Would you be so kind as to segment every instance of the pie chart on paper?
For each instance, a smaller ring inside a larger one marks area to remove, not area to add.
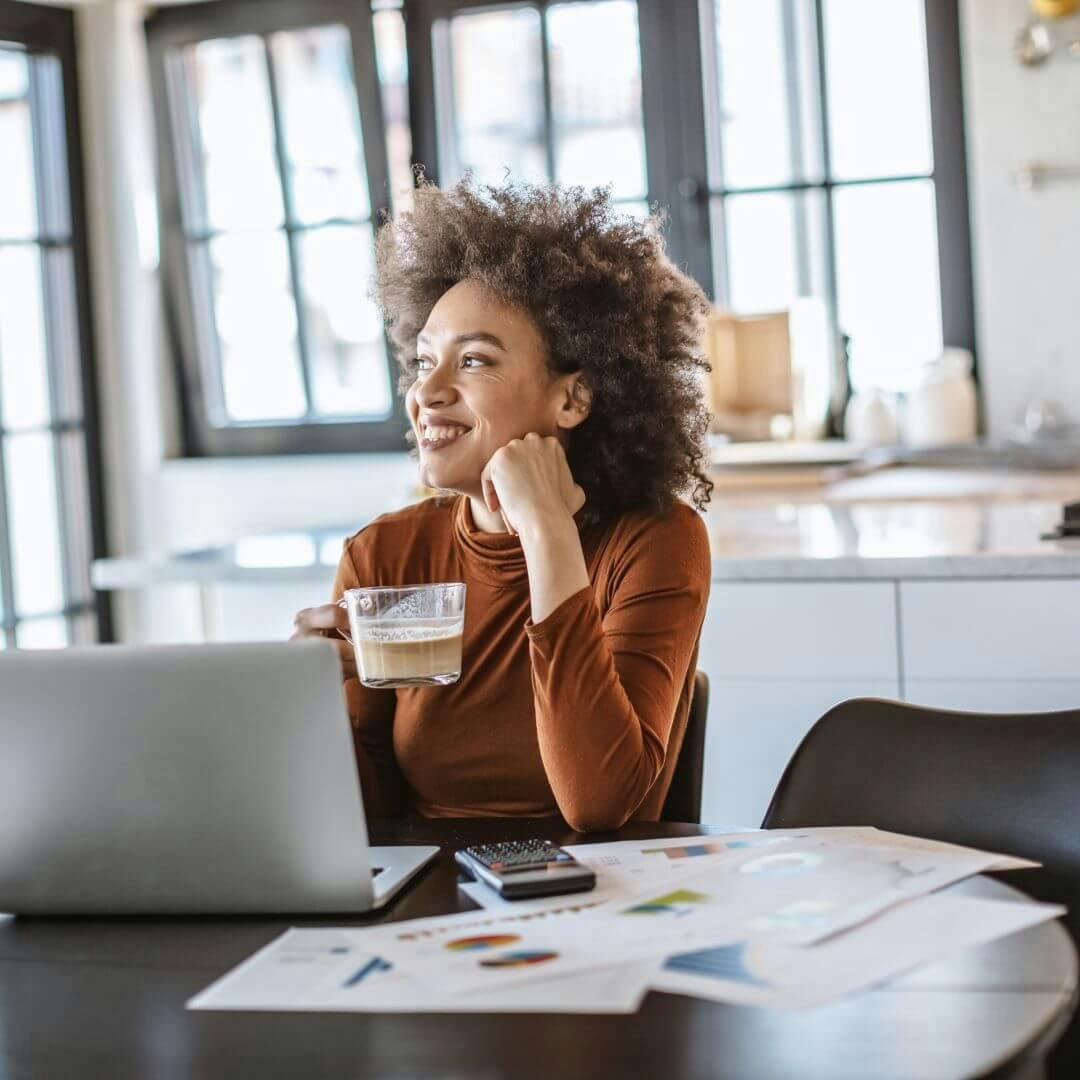
[[[520,941],[520,936],[512,934],[494,934],[490,935],[482,935],[456,939],[445,944],[444,948],[451,951],[479,951],[499,948],[514,944]]]
[[[558,958],[559,954],[553,951],[529,950],[523,950],[508,953],[480,961],[480,966],[491,968],[508,968],[528,966],[544,963]]]

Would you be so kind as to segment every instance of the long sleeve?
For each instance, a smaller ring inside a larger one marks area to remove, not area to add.
[[[609,601],[602,616],[593,588],[583,588],[538,624],[527,623],[539,748],[545,771],[561,812],[571,826],[582,831],[620,827],[634,812],[662,772],[675,712],[696,650],[708,596],[711,566],[707,533],[700,516],[682,505],[667,518],[631,535],[613,569]]]
[[[363,686],[356,677],[345,680],[344,687],[352,729],[358,770],[366,813],[369,819],[399,817],[405,812],[405,787],[395,756],[393,742],[393,729],[396,695],[392,690],[376,690]],[[346,589],[374,582],[370,576],[362,582],[353,558],[364,556],[356,537],[346,545],[339,565],[332,592],[333,601],[339,601]],[[345,650],[352,647],[342,640],[338,648]]]

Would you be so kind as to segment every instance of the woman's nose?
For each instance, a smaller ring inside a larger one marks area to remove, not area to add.
[[[453,373],[448,364],[438,364],[416,382],[416,389],[415,398],[421,406],[432,406],[449,403],[455,400],[457,391],[454,382]]]

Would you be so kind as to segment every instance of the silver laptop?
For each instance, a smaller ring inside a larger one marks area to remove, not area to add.
[[[111,646],[0,654],[0,912],[35,914],[231,913],[356,913],[384,904],[439,851],[436,846],[370,847],[336,650],[328,641],[135,647]]]

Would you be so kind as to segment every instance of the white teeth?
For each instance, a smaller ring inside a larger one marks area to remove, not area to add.
[[[432,441],[446,441],[454,439],[466,433],[468,429],[457,427],[441,427],[425,426],[424,431],[424,439]]]

